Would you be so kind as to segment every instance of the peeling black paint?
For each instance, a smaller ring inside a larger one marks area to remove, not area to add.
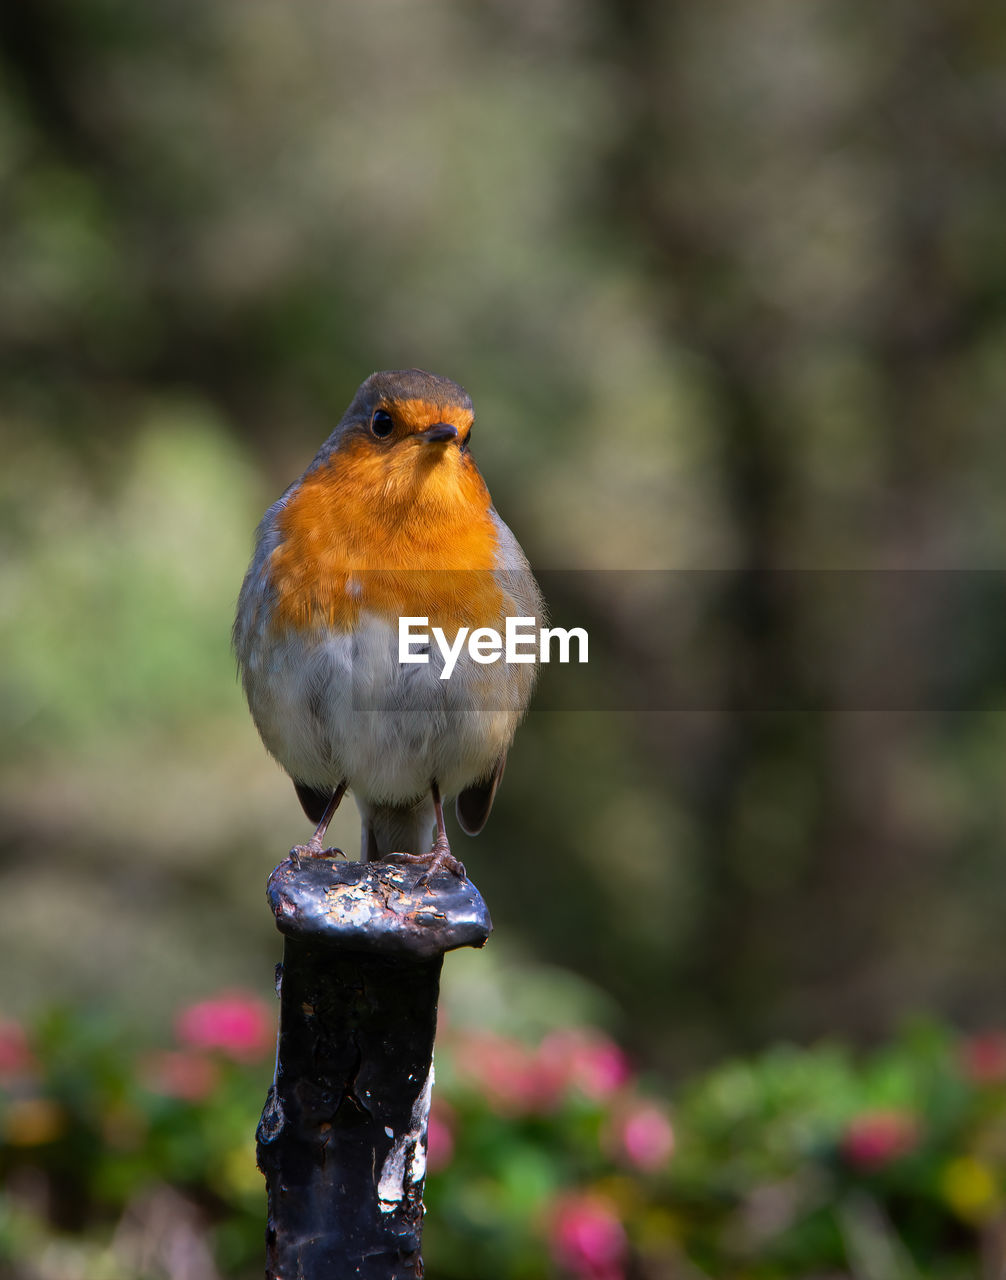
[[[411,1280],[422,1276],[421,1241],[426,1112],[443,952],[461,945],[483,945],[492,925],[475,886],[450,875],[438,876],[415,892],[416,870],[389,864],[348,864],[320,858],[296,866],[284,861],[270,879],[269,896],[279,927],[286,937],[281,988],[281,1017],[276,1076],[258,1128],[258,1162],[266,1178],[268,1195],[267,1270],[268,1280],[319,1280],[353,1276],[363,1280]],[[419,1176],[413,1177],[412,1158],[417,1146]]]

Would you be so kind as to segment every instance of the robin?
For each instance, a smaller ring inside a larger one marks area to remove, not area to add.
[[[354,794],[362,819],[362,859],[372,861],[393,853],[424,867],[422,881],[442,867],[464,877],[464,867],[451,853],[444,823],[443,799],[454,794],[459,825],[469,834],[479,833],[488,818],[513,736],[531,697],[535,664],[491,662],[456,643],[458,636],[486,626],[503,635],[508,617],[543,620],[542,598],[519,544],[497,513],[470,450],[474,407],[464,388],[446,378],[415,369],[373,373],[359,388],[342,419],[302,476],[268,509],[258,529],[255,550],[240,593],[233,636],[248,705],[265,746],[291,777],[302,807],[317,827],[309,842],[290,851],[295,858],[341,852],[323,848],[327,829],[346,790]],[[456,660],[446,666],[442,646],[412,637],[412,661],[400,660],[400,619],[440,628]]]

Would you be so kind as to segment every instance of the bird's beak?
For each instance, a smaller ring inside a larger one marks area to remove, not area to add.
[[[445,423],[437,423],[418,433],[416,438],[431,443],[443,443],[457,440],[459,435],[457,428],[453,424]]]

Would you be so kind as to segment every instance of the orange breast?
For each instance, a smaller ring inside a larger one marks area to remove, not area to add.
[[[497,544],[488,491],[473,461],[454,446],[433,446],[412,440],[388,451],[359,438],[344,446],[328,462],[303,479],[277,517],[281,541],[271,557],[270,572],[278,603],[273,620],[275,628],[325,626],[341,631],[352,630],[362,610],[396,620],[399,616],[424,616],[450,634],[460,626],[499,625],[504,598],[492,575]]]

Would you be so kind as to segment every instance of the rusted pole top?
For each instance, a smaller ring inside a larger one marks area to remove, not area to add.
[[[313,857],[296,865],[287,858],[271,874],[266,891],[281,933],[300,942],[319,941],[343,949],[390,956],[428,958],[462,946],[483,946],[492,928],[487,908],[474,884],[450,874],[439,874],[417,892],[414,887],[420,875],[415,868],[388,861],[364,863]]]
[[[492,928],[488,912],[474,884],[443,873],[416,890],[417,869],[392,863],[349,863],[317,858],[280,864],[269,879],[268,894],[278,927],[285,937],[276,1074],[258,1129],[258,1162],[266,1177],[268,1195],[267,1276],[271,1280],[402,1280],[423,1275],[420,1251],[426,1136],[442,954],[460,946],[483,946]]]

